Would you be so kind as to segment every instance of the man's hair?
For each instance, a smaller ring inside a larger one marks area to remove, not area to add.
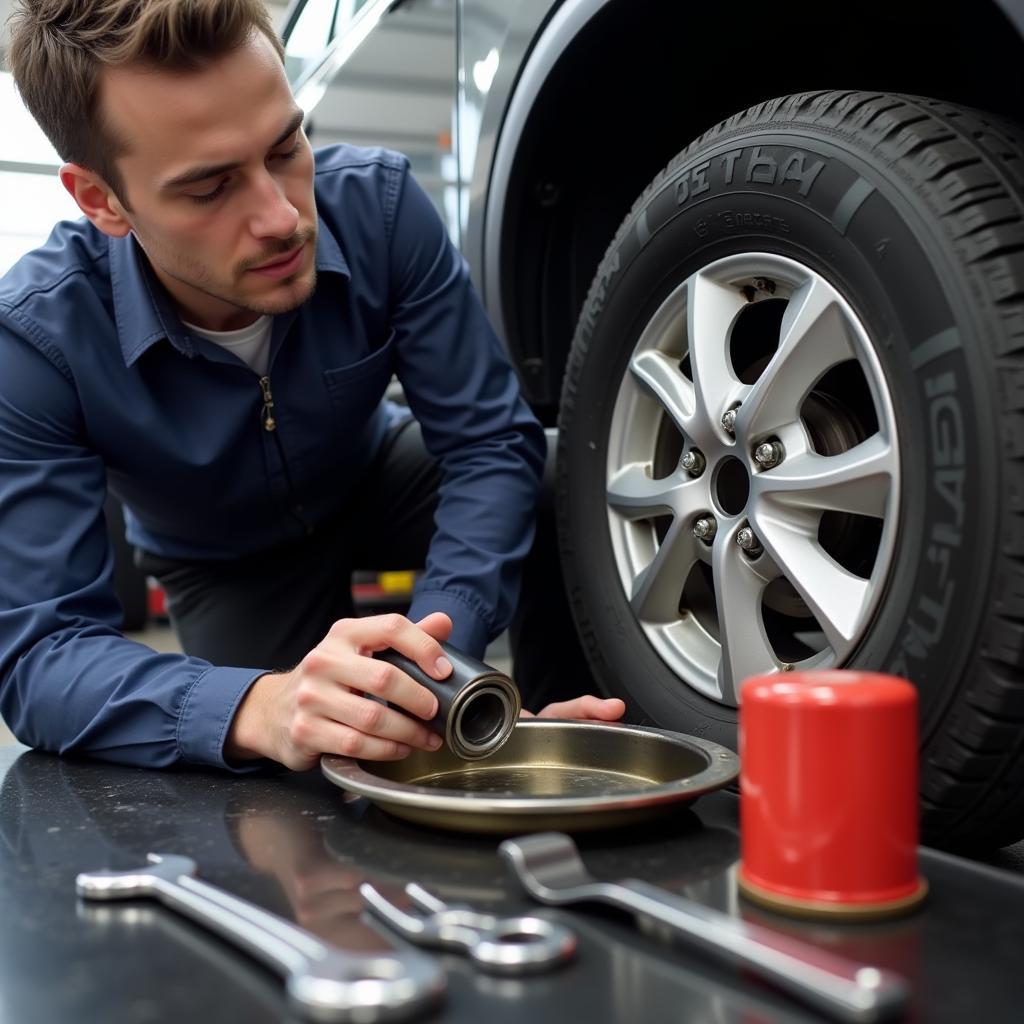
[[[99,77],[103,68],[138,64],[172,72],[198,70],[245,45],[254,29],[263,33],[272,43],[283,61],[283,48],[262,0],[16,0],[11,26],[9,62],[20,96],[63,160],[84,166],[100,175],[127,208],[124,184],[115,164],[116,158],[126,152],[125,140],[116,137],[99,110]]]

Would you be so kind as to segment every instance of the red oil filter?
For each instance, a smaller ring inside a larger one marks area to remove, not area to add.
[[[880,917],[907,911],[924,898],[928,884],[918,875],[917,693],[905,678],[846,669],[754,677],[743,684],[739,719],[741,862],[738,874],[739,889],[748,898],[779,911],[811,917]]]

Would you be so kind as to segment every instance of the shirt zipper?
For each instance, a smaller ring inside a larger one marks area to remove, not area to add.
[[[288,512],[308,536],[312,531],[309,525],[301,517],[302,506],[294,504],[295,489],[280,435],[276,434],[277,423],[273,415],[274,402],[269,374],[259,377],[259,383],[263,399],[263,406],[261,413],[264,431],[275,433],[275,441],[289,496],[288,507]]]
[[[262,376],[259,380],[263,398],[263,403],[262,416],[264,429],[269,432],[276,430],[276,421],[273,416],[273,409],[274,403],[271,388],[271,384],[269,376]]]

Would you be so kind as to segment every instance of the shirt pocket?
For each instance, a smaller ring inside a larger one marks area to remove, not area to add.
[[[348,365],[323,371],[323,378],[331,404],[347,426],[354,427],[363,424],[378,406],[393,375],[395,358],[394,333],[391,332],[384,343],[360,360]]]

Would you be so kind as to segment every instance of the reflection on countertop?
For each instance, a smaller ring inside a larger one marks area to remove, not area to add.
[[[549,975],[505,979],[481,974],[459,954],[441,954],[450,985],[444,1006],[432,1021],[559,1024],[569,1016],[597,1024],[660,1021],[685,1006],[685,1019],[696,1024],[810,1021],[795,1002],[714,960],[663,944],[617,911],[590,905],[561,910],[530,904],[495,854],[499,837],[437,831],[401,821],[331,785],[320,773],[265,772],[243,778],[203,769],[158,772],[79,761],[8,747],[0,754],[0,1020],[77,1024],[217,1020],[219,1024],[269,1024],[286,1018],[286,1004],[279,980],[237,950],[156,904],[87,907],[74,896],[74,875],[80,870],[136,868],[149,851],[184,854],[198,861],[200,876],[343,947],[366,951],[391,948],[398,941],[362,913],[357,885],[369,880],[391,900],[407,906],[403,885],[414,880],[448,903],[468,903],[481,911],[548,913],[576,931],[580,946],[576,961]],[[733,870],[738,854],[735,797],[722,791],[653,823],[576,836],[586,867],[600,879],[636,877],[855,959],[899,971],[917,991],[912,1021],[1013,1020],[1019,1009],[1019,956],[1024,947],[1024,881],[1019,876],[931,853],[922,859],[933,890],[923,913],[876,925],[836,925],[787,920],[748,905],[737,897]]]

